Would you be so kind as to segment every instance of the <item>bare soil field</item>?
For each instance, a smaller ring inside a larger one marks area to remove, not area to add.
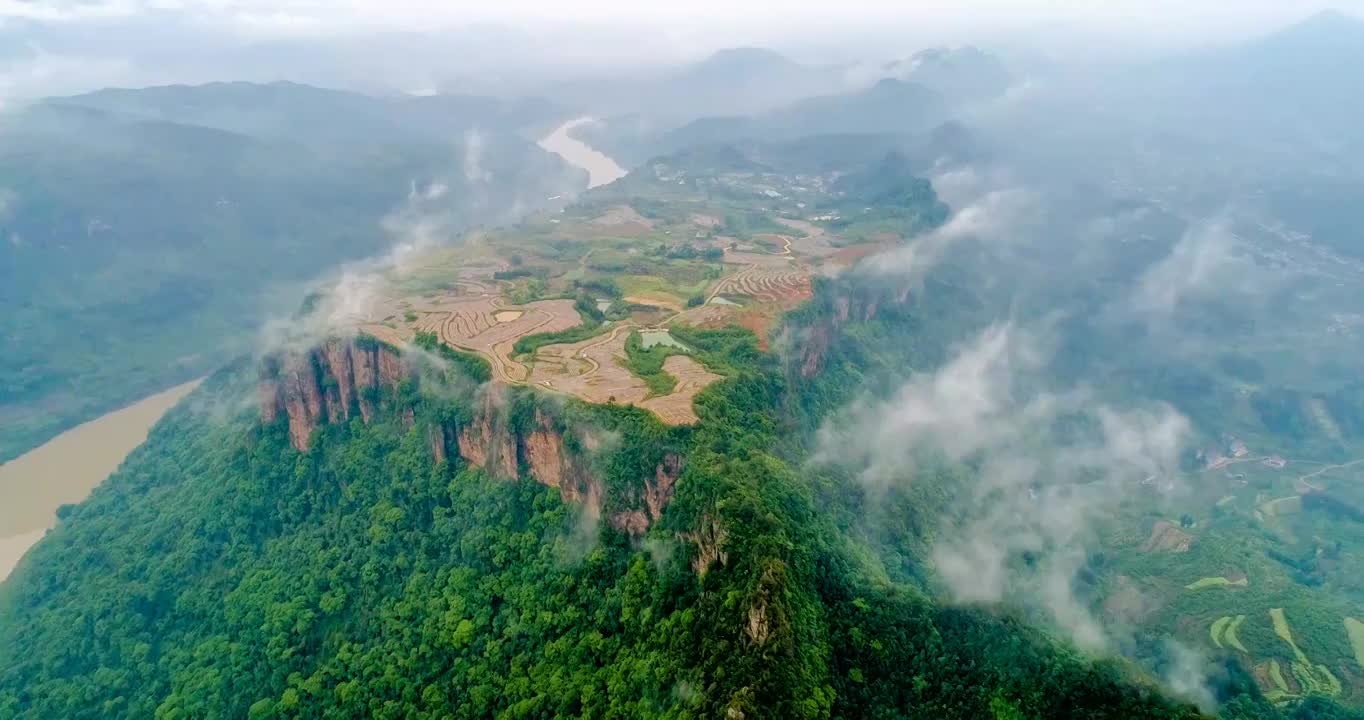
[[[789,265],[779,268],[749,267],[723,279],[717,286],[713,295],[725,295],[750,297],[760,302],[773,302],[785,305],[798,303],[812,296],[811,279],[809,273]]]
[[[746,265],[773,268],[785,268],[791,266],[793,261],[790,256],[777,253],[735,251],[726,249],[722,262],[731,265]]]
[[[684,308],[674,299],[666,296],[650,294],[651,295],[633,295],[624,297],[623,300],[629,303],[639,305],[663,308],[676,312],[681,312]]]
[[[697,422],[692,402],[696,393],[722,377],[710,372],[689,356],[674,355],[664,360],[664,370],[678,379],[677,387],[669,395],[650,398],[647,384],[620,365],[626,358],[625,343],[634,325],[621,325],[605,336],[576,343],[545,346],[538,351],[532,365],[529,384],[570,394],[589,402],[601,404],[610,403],[634,405],[655,413],[663,422],[676,425]]]
[[[696,423],[699,419],[695,413],[693,401],[697,393],[722,377],[707,370],[693,358],[683,355],[672,355],[664,361],[664,370],[677,379],[677,386],[671,394],[642,401],[639,406],[656,413],[665,423],[672,425],[689,424]]]
[[[821,227],[807,221],[788,218],[775,218],[776,222],[798,232],[798,236],[793,238],[792,245],[794,251],[802,255],[817,257],[823,257],[832,254],[838,250],[828,233]]]
[[[648,394],[647,384],[619,364],[626,358],[624,347],[632,327],[620,326],[604,337],[593,338],[579,343],[546,346],[539,350],[533,363],[530,383],[574,395],[588,402],[601,403],[639,404]]]
[[[499,297],[481,296],[472,298],[448,297],[435,300],[417,299],[408,303],[408,311],[418,316],[415,321],[401,325],[401,330],[386,329],[383,325],[370,324],[361,326],[362,330],[388,342],[408,340],[416,332],[433,332],[443,342],[455,348],[481,353],[491,362],[495,376],[503,382],[524,382],[529,375],[529,369],[512,359],[514,343],[521,337],[532,334],[562,331],[579,325],[583,322],[572,301],[566,299],[537,301],[524,305],[508,305]]]
[[[413,335],[406,327],[395,328],[380,324],[369,323],[358,326],[360,332],[392,346],[399,347],[412,339]]]
[[[648,229],[652,229],[653,223],[628,205],[619,205],[612,208],[603,214],[591,220],[591,224],[602,226],[641,225]]]
[[[1141,547],[1142,552],[1162,552],[1183,553],[1188,551],[1193,539],[1190,535],[1167,521],[1161,520],[1154,523],[1150,536]]]

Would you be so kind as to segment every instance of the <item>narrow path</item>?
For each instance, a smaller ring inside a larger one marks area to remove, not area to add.
[[[1316,477],[1330,471],[1340,469],[1351,467],[1364,463],[1364,458],[1360,458],[1340,464],[1332,465],[1328,465],[1310,473],[1299,476],[1294,483],[1301,483],[1314,490],[1320,492],[1326,489],[1310,483],[1310,478]]]

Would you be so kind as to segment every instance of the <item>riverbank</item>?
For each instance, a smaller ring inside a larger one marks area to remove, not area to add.
[[[146,439],[148,431],[166,412],[202,382],[196,380],[166,390],[71,429],[23,455],[0,466],[0,534],[0,581],[6,578],[25,553],[54,524],[57,510],[61,505],[80,502],[115,470],[129,453]]]

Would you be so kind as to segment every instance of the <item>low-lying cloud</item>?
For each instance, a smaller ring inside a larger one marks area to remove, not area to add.
[[[905,246],[871,257],[860,266],[861,270],[876,275],[894,275],[908,278],[916,284],[941,262],[950,250],[962,242],[970,240],[998,243],[1025,236],[1036,222],[1041,211],[1040,198],[1032,192],[1017,188],[988,190],[962,206],[941,226],[916,238]],[[959,197],[968,195],[979,181],[966,170],[949,175],[953,181],[961,185],[952,195]]]
[[[964,345],[938,371],[914,375],[887,396],[867,395],[834,417],[820,430],[815,462],[848,467],[873,495],[916,480],[920,467],[941,458],[975,468],[960,487],[945,489],[957,496],[935,533],[931,559],[947,594],[956,601],[970,603],[1016,602],[1043,611],[1077,646],[1096,653],[1111,649],[1111,638],[1074,585],[1097,541],[1096,529],[1124,499],[1140,493],[1176,491],[1180,448],[1190,429],[1188,421],[1170,406],[1158,403],[1120,408],[1103,403],[1085,386],[1055,389],[1045,376],[1048,344],[1037,333],[999,323]],[[1056,428],[1063,423],[1080,428],[1061,439]]]
[[[1245,276],[1250,263],[1235,254],[1235,240],[1225,220],[1218,220],[1191,227],[1174,246],[1169,255],[1151,267],[1141,276],[1129,300],[1130,311],[1142,315],[1162,318],[1171,315],[1184,300],[1201,296],[1208,296],[1239,285],[1239,280]]]

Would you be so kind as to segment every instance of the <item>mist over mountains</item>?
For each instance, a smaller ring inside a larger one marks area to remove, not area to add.
[[[1251,39],[1103,62],[953,42],[819,61],[753,43],[705,53],[642,52],[630,68],[590,59],[545,70],[531,31],[464,30],[471,45],[448,53],[417,32],[406,61],[352,76],[355,47],[404,42],[384,32],[315,44],[263,43],[260,73],[302,54],[336,82],[241,81],[106,88],[0,106],[0,331],[13,345],[0,360],[0,458],[14,457],[68,426],[179,380],[210,377],[87,502],[57,510],[58,522],[0,589],[1,716],[250,716],[950,717],[1357,718],[1364,703],[1364,365],[1364,74],[1364,20],[1332,10]],[[586,168],[604,154],[630,172],[592,189]]]

